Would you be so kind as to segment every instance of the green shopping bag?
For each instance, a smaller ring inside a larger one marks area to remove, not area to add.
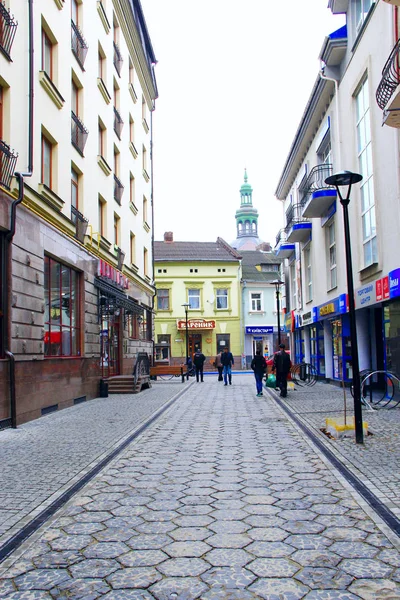
[[[265,383],[265,387],[276,388],[276,376],[273,374],[269,374],[266,379]]]

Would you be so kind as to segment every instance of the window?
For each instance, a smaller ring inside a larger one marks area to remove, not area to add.
[[[79,116],[79,106],[78,102],[79,98],[79,90],[77,85],[74,80],[72,80],[71,87],[71,109],[73,113],[77,116]]]
[[[134,67],[132,63],[131,59],[129,59],[129,81],[130,85],[134,86]]]
[[[189,308],[193,310],[198,309],[200,309],[200,289],[189,289],[188,292],[188,296]]]
[[[216,339],[217,337],[217,351],[216,353],[218,354],[223,351],[226,346],[230,351],[230,334],[217,334]]]
[[[148,218],[147,209],[147,200],[145,196],[143,196],[143,221],[146,222],[147,222],[147,216]]]
[[[328,255],[328,290],[337,287],[337,276],[336,253],[335,226],[334,221],[326,228],[327,243]]]
[[[359,90],[356,96],[357,128],[357,146],[359,165],[359,172],[364,177],[360,185],[361,199],[362,235],[363,243],[363,258],[364,268],[378,261],[377,250],[375,205],[373,173],[372,151],[370,121],[369,92],[368,79],[366,79]]]
[[[4,107],[3,94],[3,88],[0,84],[0,140],[3,140],[3,111]]]
[[[52,43],[50,39],[44,30],[42,30],[42,69],[48,76],[51,80],[53,77],[53,47]]]
[[[226,288],[216,289],[216,295],[217,309],[227,309],[228,307],[228,289]]]
[[[71,206],[75,208],[75,209],[79,209],[79,190],[78,185],[79,175],[76,170],[72,167],[71,170]]]
[[[143,170],[146,171],[147,169],[147,151],[145,147],[143,145],[142,150],[142,154],[143,166]]]
[[[160,310],[169,310],[170,306],[169,301],[169,289],[157,289],[157,309]]]
[[[41,176],[41,182],[51,189],[52,187],[52,150],[53,150],[51,142],[42,134],[42,153]]]
[[[120,218],[119,219],[118,215],[114,214],[114,244],[117,246],[119,246],[119,240],[120,234],[119,236]]]
[[[131,264],[135,264],[136,258],[135,236],[131,231],[130,236],[130,262]]]
[[[356,30],[357,34],[361,28],[364,21],[371,7],[372,0],[355,0]]]
[[[327,138],[318,150],[318,163],[321,164],[332,164],[332,151],[330,137],[328,134],[325,137]]]
[[[103,236],[105,235],[105,210],[106,204],[104,200],[103,200],[99,197],[98,205],[99,231],[100,235]]]
[[[135,177],[130,172],[130,189],[129,187],[130,195],[130,203],[134,205],[135,203]]]
[[[291,310],[295,310],[297,307],[297,303],[296,282],[296,268],[294,263],[290,265],[290,278],[291,286],[290,284],[291,292]]]
[[[129,138],[131,143],[134,144],[135,138],[135,126],[134,121],[131,115],[129,115]]]
[[[74,270],[53,259],[45,256],[44,265],[45,315],[44,355],[48,357],[55,356],[80,356],[80,329],[79,324],[80,320],[79,309],[80,302],[79,289],[79,274]]]
[[[106,154],[106,129],[104,125],[100,119],[99,118],[98,125],[98,153],[101,157],[105,158]]]
[[[131,314],[127,314],[127,319],[128,337],[131,339],[139,339],[139,327],[138,316],[137,314],[129,313]]]
[[[78,5],[77,0],[71,0],[71,18],[72,22],[76,25],[78,25]]]
[[[103,83],[105,81],[106,77],[106,59],[104,51],[100,45],[98,47],[98,77],[103,80]]]
[[[311,252],[309,247],[304,250],[304,259],[306,274],[306,302],[310,302],[313,298],[312,289],[312,275],[311,256]]]
[[[143,255],[144,271],[144,275],[147,276],[148,276],[148,251],[145,247],[143,250]]]
[[[157,343],[155,346],[155,361],[164,361],[169,360],[170,356],[171,337],[169,334],[157,335]]]
[[[250,301],[251,309],[250,307],[251,312],[258,312],[262,311],[262,296],[260,292],[252,292],[250,295]]]

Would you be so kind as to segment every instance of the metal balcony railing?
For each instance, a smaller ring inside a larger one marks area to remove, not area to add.
[[[114,130],[117,135],[120,140],[121,138],[121,134],[124,122],[123,121],[117,108],[114,105]]]
[[[391,52],[387,61],[386,62],[382,71],[382,78],[376,92],[376,100],[379,107],[383,110],[387,105],[395,89],[400,83],[400,62],[399,58],[400,48],[400,39],[399,39]]]
[[[286,241],[287,235],[285,229],[281,229],[278,233],[276,237],[276,246]]]
[[[71,19],[71,48],[76,58],[82,69],[83,69],[84,64],[88,49],[88,46],[81,32],[76,24]]]
[[[302,208],[301,204],[292,204],[286,212],[286,225],[284,229],[287,234],[288,234],[293,225],[300,223],[309,222],[308,218],[303,218],[301,215],[301,208]]]
[[[71,112],[71,141],[73,145],[79,153],[83,156],[84,149],[87,139],[88,135],[88,131],[82,122],[79,118],[72,110]]]
[[[113,45],[114,49],[113,62],[119,76],[120,76],[121,66],[122,68],[123,59],[120,51],[118,46],[114,40]]]
[[[114,198],[116,202],[120,205],[121,205],[121,201],[123,192],[124,191],[124,187],[118,177],[114,174]]]
[[[0,48],[10,61],[11,59],[11,49],[17,29],[18,23],[14,20],[14,16],[11,16],[10,11],[6,8],[2,2],[0,2]]]
[[[0,140],[0,185],[10,190],[11,181],[15,168],[18,156],[18,154],[14,154],[6,143]]]
[[[325,179],[332,174],[333,170],[331,164],[322,164],[314,167],[310,172],[307,178],[304,182],[299,189],[299,191],[301,198],[300,204],[302,208],[305,206],[311,194],[317,190],[328,189],[333,188],[325,183]]]
[[[76,230],[75,235],[76,239],[82,243],[84,243],[84,237],[85,237],[88,225],[88,219],[75,207],[71,205],[71,219],[75,225]]]

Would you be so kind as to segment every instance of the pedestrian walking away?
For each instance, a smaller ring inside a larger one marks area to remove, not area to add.
[[[218,369],[218,381],[223,381],[223,374],[222,376],[223,366],[221,360],[222,353],[218,353],[216,357],[214,362],[214,366]]]
[[[285,350],[285,344],[281,343],[279,346],[280,350],[275,353],[273,362],[272,371],[276,371],[276,387],[280,389],[280,397],[287,397],[287,377],[291,367],[291,362],[290,357]]]
[[[205,355],[201,352],[200,348],[197,348],[194,357],[193,361],[194,363],[196,375],[196,381],[199,382],[199,378],[200,376],[200,381],[203,382],[203,373],[204,363],[206,359]]]
[[[224,385],[227,386],[228,384],[228,379],[231,386],[232,382],[232,367],[234,364],[234,359],[232,354],[226,346],[221,356],[221,362],[223,366],[223,373]]]
[[[263,396],[262,389],[262,380],[267,367],[265,357],[261,355],[261,351],[258,350],[252,360],[251,364],[251,368],[254,372],[255,379],[256,383],[257,396],[259,397]]]

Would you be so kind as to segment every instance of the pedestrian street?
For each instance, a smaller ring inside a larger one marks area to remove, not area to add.
[[[256,397],[254,376],[233,374],[231,386],[223,386],[215,376],[205,376],[204,383],[187,386],[184,393],[172,404],[48,521],[0,564],[0,598],[39,600],[70,598],[89,599],[225,600],[259,598],[271,600],[343,600],[400,598],[400,539],[389,530],[276,401],[273,392],[264,391],[263,397]]]

